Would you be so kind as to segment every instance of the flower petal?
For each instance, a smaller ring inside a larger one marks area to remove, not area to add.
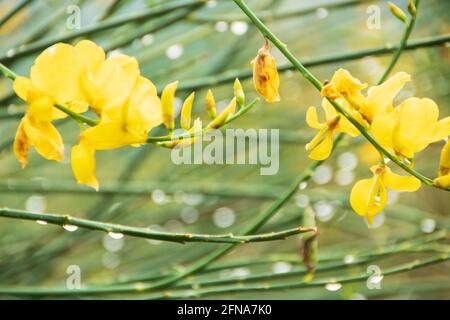
[[[365,117],[371,120],[378,115],[386,112],[391,111],[392,107],[393,101],[396,96],[406,83],[411,80],[411,76],[404,72],[400,72],[395,74],[388,79],[383,84],[369,88],[368,92],[367,101],[367,107],[363,110]]]
[[[373,178],[367,179],[363,179],[356,182],[351,191],[350,198],[350,202],[353,209],[358,215],[363,216],[367,218],[369,224],[373,223],[374,216],[382,211],[385,206],[387,199],[387,193],[378,176],[375,175]]]
[[[63,160],[64,156],[64,147],[62,139],[59,133],[52,123],[47,121],[42,121],[32,116],[28,115],[24,117],[23,126],[26,135],[29,139],[31,145],[35,147],[37,152],[46,159],[59,161]]]
[[[309,158],[316,160],[323,160],[328,158],[331,153],[333,146],[333,132],[332,130],[328,130],[327,129],[326,134],[323,138],[318,144],[314,143],[314,139],[318,138],[318,137],[323,132],[319,132],[317,136],[311,141],[311,143],[306,146],[307,150],[311,150],[310,155],[309,153]],[[315,145],[314,147],[312,144],[313,142]]]
[[[23,169],[28,163],[28,154],[30,145],[30,141],[24,129],[24,124],[25,119],[22,119],[17,130],[17,131],[14,142],[14,153],[17,160],[21,163]]]
[[[319,129],[323,128],[323,124],[320,123],[318,119],[317,110],[314,106],[310,106],[307,111],[306,116],[306,122],[308,126],[315,129]]]
[[[386,187],[395,190],[400,190],[410,192],[416,191],[420,188],[421,184],[420,180],[414,177],[410,176],[402,176],[394,173],[387,167],[385,167],[385,172],[381,176],[381,178]]]
[[[96,177],[95,176],[95,151],[82,137],[80,143],[80,144],[73,146],[71,152],[71,164],[73,173],[78,183],[87,185],[93,188],[98,192],[99,185]]]

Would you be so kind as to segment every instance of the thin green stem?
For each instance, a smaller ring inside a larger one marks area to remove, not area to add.
[[[72,217],[68,215],[61,215],[46,213],[35,213],[21,210],[2,208],[0,211],[0,217],[37,221],[42,221],[51,224],[63,226],[69,225],[85,229],[101,231],[110,233],[126,235],[134,237],[180,243],[193,242],[226,243],[244,243],[268,241],[279,240],[298,234],[308,232],[316,232],[316,229],[312,227],[303,228],[299,227],[281,231],[264,234],[242,236],[230,234],[215,235],[184,233],[176,233],[152,231],[147,228],[143,228],[127,226],[91,220]]]
[[[0,72],[6,77],[12,80],[15,80],[17,76],[18,75],[1,63],[0,64]]]
[[[387,78],[391,72],[398,61],[401,55],[407,44],[407,42],[409,38],[414,27],[417,15],[417,13],[413,15],[412,14],[406,29],[403,35],[398,47],[395,52],[387,68],[384,73],[379,82],[379,84],[383,83]],[[415,6],[417,10],[420,0],[415,0]]]
[[[164,298],[179,299],[196,298],[204,296],[233,293],[254,292],[261,291],[294,289],[318,287],[324,286],[330,283],[338,283],[340,284],[351,283],[368,280],[368,274],[365,272],[355,275],[344,276],[329,278],[321,278],[310,281],[304,280],[293,282],[278,284],[269,284],[265,283],[261,284],[244,286],[245,285],[235,285],[233,286],[210,289],[201,289],[193,291],[191,290],[187,292],[176,293],[166,292],[163,296],[150,297],[153,299],[166,299]],[[414,261],[389,268],[383,269],[383,276],[385,277],[391,275],[405,272],[444,262],[450,260],[450,254],[442,254],[431,258],[414,260]]]
[[[94,126],[98,124],[100,122],[97,120],[95,120],[77,113],[68,108],[61,104],[55,104],[55,107],[61,111],[65,113],[78,122],[86,124],[90,126]]]
[[[398,50],[399,46],[383,46],[338,54],[323,55],[322,57],[310,59],[306,59],[302,64],[306,67],[313,67],[334,63],[354,60],[369,56],[378,56],[392,53]],[[180,91],[190,91],[209,86],[213,86],[233,82],[237,77],[241,80],[251,78],[252,76],[252,70],[247,69],[231,70],[212,76],[203,77],[181,82],[177,89]],[[414,50],[419,48],[442,45],[450,41],[450,34],[445,34],[431,37],[423,38],[408,42],[403,50]],[[286,72],[296,69],[290,62],[277,67],[279,72]]]
[[[267,39],[269,39],[303,76],[307,80],[319,91],[321,91],[323,86],[321,82],[292,54],[285,44],[281,42],[279,38],[256,16],[243,0],[233,0],[242,10]],[[396,164],[405,171],[418,179],[427,185],[438,188],[430,178],[426,177],[413,169],[389,152],[377,142],[375,138],[352,116],[338,103],[331,99],[327,98],[327,99],[339,113],[343,114],[358,130],[377,150]],[[391,69],[396,63],[390,63]],[[450,191],[450,187],[444,190]],[[394,57],[396,62],[399,59]],[[411,31],[407,32],[408,36],[411,32]]]
[[[330,10],[337,8],[344,8],[350,6],[359,5],[373,0],[335,0],[327,3],[316,4],[305,7],[291,8],[291,7],[272,10],[262,10],[257,12],[257,16],[263,21],[271,21],[286,18],[297,17],[314,13],[321,8]],[[219,14],[203,13],[198,13],[191,16],[189,20],[201,22],[215,22],[219,21],[232,22],[245,19],[245,15],[237,13],[223,13]]]

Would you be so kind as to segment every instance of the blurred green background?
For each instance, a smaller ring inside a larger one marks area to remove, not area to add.
[[[32,150],[29,167],[21,169],[12,152],[12,140],[25,107],[11,94],[11,80],[0,78],[0,207],[55,213],[173,232],[187,232],[213,234],[237,232],[285,190],[310,162],[304,147],[314,133],[305,123],[306,107],[320,105],[320,95],[296,71],[281,71],[281,102],[273,105],[261,102],[249,113],[232,124],[230,128],[280,128],[280,170],[276,176],[261,176],[258,165],[173,165],[169,150],[149,145],[137,149],[130,147],[97,153],[97,176],[100,181],[100,193],[76,184],[71,172],[68,154],[71,145],[77,142],[80,127],[72,121],[61,121],[57,124],[66,145],[66,160],[61,163],[45,161]],[[390,193],[388,206],[371,228],[349,208],[349,193],[354,182],[370,176],[369,168],[375,158],[362,139],[343,142],[334,155],[321,166],[307,185],[302,185],[292,199],[259,232],[277,231],[301,225],[304,212],[314,212],[319,230],[319,259],[316,279],[365,274],[369,265],[376,265],[382,269],[449,251],[449,240],[444,236],[411,249],[397,249],[391,254],[377,254],[378,250],[423,239],[449,228],[450,198],[446,192],[426,187],[413,194]],[[178,9],[148,19],[132,20],[116,27],[68,40],[73,43],[82,38],[93,40],[112,54],[120,52],[134,56],[139,60],[142,73],[160,88],[171,81],[180,80],[177,105],[192,91],[196,91],[195,115],[207,120],[203,100],[207,89],[212,87],[218,101],[225,101],[231,97],[234,74],[251,74],[250,61],[264,42],[257,30],[249,24],[232,1],[213,1]],[[66,231],[61,227],[3,218],[0,222],[0,287],[65,287],[68,265],[80,266],[83,286],[152,280],[154,275],[187,266],[221,246],[209,243],[173,244],[128,237],[116,240],[98,231]],[[189,277],[180,289],[168,288],[190,297],[202,289],[236,286],[266,285],[268,290],[232,292],[212,295],[206,293],[198,298],[249,299],[398,298],[450,298],[450,263],[446,262],[384,277],[379,290],[369,290],[365,280],[333,287],[329,285],[285,290],[269,289],[273,285],[300,282],[306,274],[299,255],[299,237],[292,237],[285,240],[241,245],[209,267],[218,269]],[[401,23],[390,14],[386,1],[354,1],[335,7],[336,0],[249,0],[248,4],[257,12],[264,14],[268,25],[288,46],[299,59],[306,61],[372,48],[382,48],[398,44],[404,29]],[[0,28],[0,60],[19,74],[27,75],[38,52],[15,56],[22,49],[125,16],[179,1],[100,0],[94,1],[48,1],[30,1]],[[398,101],[410,96],[433,98],[439,105],[442,117],[450,115],[449,95],[450,59],[448,43],[404,52],[394,70],[409,72],[413,79],[398,96]],[[344,67],[364,82],[375,85],[390,61],[391,54],[316,65],[311,69],[320,80],[329,79],[337,68]],[[428,0],[421,3],[411,40],[449,34],[450,1],[444,0]],[[431,178],[437,174],[439,152],[444,143],[435,143],[417,157],[416,169]],[[367,20],[375,8],[380,8],[380,29],[368,29]],[[249,100],[257,96],[249,76],[241,78]],[[97,297],[151,298],[153,293],[130,293]],[[0,16],[4,15],[21,1],[0,1]],[[211,279],[223,279],[226,283],[215,286],[198,285]],[[281,67],[288,61],[274,48],[273,53]],[[79,8],[81,29],[72,29],[75,16]],[[393,1],[402,8],[406,8],[406,1]],[[360,255],[370,259],[358,263]],[[325,268],[330,262],[336,267]],[[13,298],[5,293],[1,298]]]

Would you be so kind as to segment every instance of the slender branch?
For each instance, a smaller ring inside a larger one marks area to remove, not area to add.
[[[393,69],[401,55],[402,52],[405,48],[408,40],[414,27],[416,19],[417,13],[413,14],[411,17],[397,49],[392,57],[391,61],[380,80],[379,83],[380,84],[385,81]],[[415,0],[414,4],[417,10],[420,0]]]
[[[12,80],[14,80],[17,76],[18,75],[1,63],[0,64],[0,72],[6,77]]]
[[[78,30],[62,35],[34,42],[22,47],[13,50],[14,54],[12,55],[5,55],[0,57],[0,62],[4,62],[13,59],[41,50],[53,45],[54,43],[68,41],[80,37],[92,34],[99,31],[102,31],[117,27],[130,22],[142,20],[160,16],[164,14],[180,8],[189,7],[200,5],[205,3],[205,0],[181,0],[179,1],[167,3],[158,7],[145,10],[124,16],[109,19],[97,24]]]
[[[268,38],[280,51],[294,66],[302,75],[307,80],[319,91],[321,91],[323,85],[290,51],[285,44],[281,42],[279,38],[273,33],[267,27],[252,11],[243,0],[232,0],[237,4],[264,36]],[[433,180],[425,176],[411,168],[397,157],[389,152],[377,142],[375,138],[352,116],[338,103],[331,99],[327,98],[327,99],[337,111],[346,117],[358,130],[378,151],[396,164],[405,171],[429,186],[439,188],[439,187],[434,184]],[[443,190],[450,191],[449,187]],[[392,69],[394,64],[390,64]],[[397,58],[394,62],[398,61],[398,56]],[[410,31],[406,33],[409,35]]]
[[[309,14],[314,13],[320,8],[327,9],[344,8],[350,6],[358,5],[374,0],[336,0],[330,2],[317,5],[311,5],[307,7],[291,8],[283,8],[275,10],[262,10],[257,13],[257,16],[263,21],[268,21],[282,19],[284,18],[297,17]],[[191,16],[189,20],[203,22],[214,22],[219,21],[232,22],[245,19],[245,15],[237,13],[214,14],[198,13]]]
[[[72,118],[78,122],[80,122],[86,124],[90,126],[94,126],[98,124],[100,122],[97,120],[95,120],[77,113],[73,111],[61,104],[55,104],[55,107],[61,111],[65,113]]]
[[[63,226],[69,225],[91,230],[96,230],[111,233],[117,233],[134,237],[157,240],[181,243],[192,242],[231,243],[243,243],[279,240],[301,233],[310,232],[316,232],[316,229],[312,227],[303,228],[299,227],[283,231],[257,235],[242,236],[230,234],[216,235],[181,233],[175,233],[152,231],[146,228],[133,227],[84,219],[72,217],[68,215],[61,215],[45,213],[36,213],[13,209],[4,208],[0,210],[0,217],[38,221],[43,221],[51,224]]]
[[[324,286],[330,283],[337,283],[341,284],[365,281],[368,279],[368,274],[364,272],[356,275],[344,276],[329,278],[322,278],[313,280],[308,282],[304,280],[280,284],[269,284],[265,283],[261,284],[244,286],[242,285],[238,285],[213,289],[203,289],[178,293],[166,292],[164,295],[151,297],[151,299],[167,299],[165,298],[176,299],[197,298],[202,296],[223,294],[228,293],[237,293],[263,291],[276,290],[281,290],[305,288],[320,287]],[[405,272],[444,262],[450,260],[450,254],[443,254],[431,258],[414,260],[414,261],[382,270],[384,277],[391,275]]]

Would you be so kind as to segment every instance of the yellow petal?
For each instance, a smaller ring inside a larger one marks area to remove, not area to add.
[[[169,84],[164,88],[161,96],[162,112],[163,123],[170,132],[175,128],[174,121],[174,102],[175,92],[178,84],[178,80]]]
[[[331,153],[333,145],[333,134],[332,130],[326,130],[319,132],[316,136],[310,143],[306,145],[306,149],[311,151],[308,157],[315,160],[324,160],[328,158]]]
[[[156,91],[152,82],[144,77],[139,77],[132,91],[129,99],[123,109],[125,113],[122,120],[127,130],[142,135],[147,135],[150,130],[162,123],[162,113],[161,102],[156,94]]]
[[[74,47],[70,45],[62,43],[58,43],[43,51],[37,58],[30,71],[30,78],[33,83],[38,89],[46,94],[59,103],[65,103],[69,101],[84,101],[84,96],[81,90],[80,85],[81,74],[83,73],[83,64]]]
[[[35,95],[37,94],[38,90],[31,80],[25,77],[19,76],[14,80],[13,84],[13,88],[18,97],[25,101],[29,101],[31,97],[30,95],[34,94]]]
[[[314,106],[310,106],[307,111],[306,116],[306,122],[310,128],[319,129],[323,128],[323,124],[320,123],[318,119],[317,110]]]
[[[93,188],[98,192],[99,185],[96,177],[95,176],[95,152],[94,148],[90,146],[82,137],[80,143],[80,144],[73,146],[71,152],[71,165],[73,173],[78,183],[87,185]]]
[[[398,110],[398,127],[394,134],[394,146],[395,150],[409,149],[413,152],[418,152],[424,149],[432,142],[434,142],[436,125],[439,115],[439,110],[436,104],[432,100],[428,99],[408,98],[399,105]]]
[[[334,85],[337,91],[356,109],[364,108],[366,104],[366,100],[361,91],[367,87],[367,84],[362,83],[357,79],[352,76],[347,70],[341,68],[336,71],[331,81]]]
[[[442,188],[449,188],[450,186],[450,174],[446,174],[448,175],[445,175],[438,177],[434,180],[435,185]]]
[[[93,127],[86,129],[82,134],[86,140],[94,149],[99,150],[107,150],[116,148],[128,145],[137,145],[145,143],[147,138],[147,134],[141,134],[134,132],[126,130],[120,122],[107,121]]]
[[[327,121],[335,119],[338,114],[337,113],[337,112],[333,106],[328,100],[324,98],[322,101],[321,105],[323,109],[325,112],[326,119]],[[342,98],[341,100],[337,100],[336,102],[340,103],[342,102]]]
[[[105,54],[104,50],[93,42],[88,40],[81,40],[74,46],[78,56],[81,58],[83,64],[86,69],[86,72],[94,72],[98,70],[98,69],[105,60]]]
[[[382,211],[385,206],[387,199],[387,193],[378,176],[375,175],[372,179],[364,179],[356,182],[352,189],[350,196],[350,202],[353,209],[358,215],[366,217],[369,224],[373,223],[374,216]]]
[[[446,117],[435,124],[432,135],[432,142],[436,142],[445,138],[449,136],[450,134],[450,117]]]
[[[195,95],[195,92],[192,92],[185,100],[182,107],[181,111],[180,124],[183,129],[187,130],[190,128],[191,124],[191,116],[193,103]]]
[[[394,131],[396,124],[395,116],[391,113],[384,113],[386,114],[381,114],[375,117],[371,125],[370,130],[372,134],[375,138],[379,144],[381,144],[384,148],[389,149],[393,149],[393,137]]]
[[[442,176],[450,174],[450,139],[449,139],[444,146],[441,152],[439,166],[440,166],[439,171],[439,175]]]
[[[396,190],[400,190],[410,192],[416,191],[420,188],[421,184],[420,180],[414,177],[410,176],[404,176],[398,175],[394,173],[387,167],[385,167],[385,172],[380,176],[385,186],[391,189]]]
[[[368,92],[367,101],[367,107],[363,110],[365,117],[371,121],[375,117],[380,114],[391,111],[392,107],[393,101],[396,96],[406,83],[411,80],[410,75],[404,72],[399,72],[392,76],[382,84],[378,86],[371,87]]]
[[[47,121],[42,121],[32,116],[28,115],[24,117],[23,126],[24,131],[29,140],[31,145],[35,147],[37,152],[46,159],[59,161],[63,160],[64,154],[64,148],[62,139],[59,133],[52,123]]]
[[[94,111],[100,114],[103,109],[113,107],[122,106],[128,98],[131,92],[134,87],[139,75],[139,68],[136,59],[123,55],[119,55],[108,59],[100,66],[97,72],[89,73],[83,80],[83,91],[88,99]]]
[[[23,126],[24,119],[22,119],[17,130],[17,131],[14,142],[14,153],[17,160],[21,163],[23,169],[28,163],[28,153],[30,145],[30,142],[28,137],[24,129],[24,124]]]

